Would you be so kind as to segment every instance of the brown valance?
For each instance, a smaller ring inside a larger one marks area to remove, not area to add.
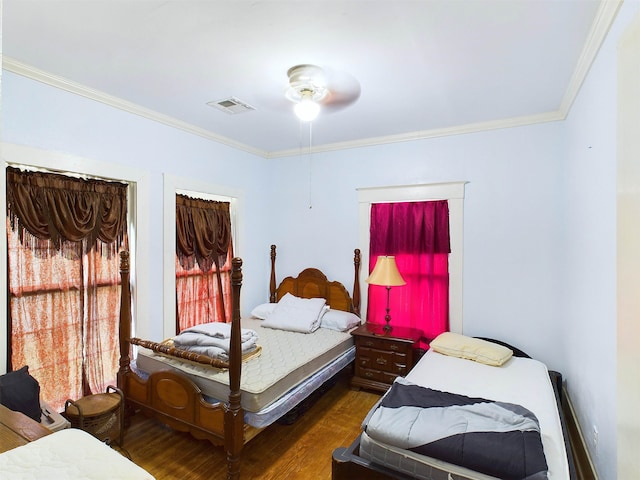
[[[210,200],[191,198],[185,195],[177,194],[176,199],[176,250],[181,266],[186,269],[192,269],[196,262],[203,272],[209,272],[214,264],[219,267],[225,264],[231,239],[230,203]]]
[[[118,249],[125,243],[127,226],[127,185],[119,182],[109,182],[101,180],[76,178],[58,174],[27,171],[22,171],[18,168],[8,167],[6,172],[7,180],[7,209],[10,217],[12,228],[20,228],[20,237],[23,242],[29,237],[29,241],[41,243],[56,250],[62,250],[67,242],[73,243],[84,242],[86,250],[92,249],[97,239]]]

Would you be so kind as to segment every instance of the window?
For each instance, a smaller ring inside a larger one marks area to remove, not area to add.
[[[40,383],[42,392],[54,408],[61,409],[66,399],[103,391],[108,384],[115,383],[118,366],[119,282],[119,250],[127,247],[127,184],[91,179],[80,179],[53,173],[30,171],[9,167],[7,171],[7,232],[10,347],[10,365],[13,369],[28,365],[31,373]]]
[[[434,200],[436,201],[376,203],[371,206],[370,235],[370,260],[369,271],[373,271],[379,256],[394,255],[399,273],[402,275],[405,285],[394,287],[392,296],[391,289],[369,284],[367,322],[382,324],[386,316],[387,300],[392,313],[392,326],[410,327],[420,330],[425,338],[433,339],[441,333],[449,330],[449,283],[448,258],[450,251],[448,200]],[[424,343],[420,347],[427,347]]]
[[[362,188],[358,189],[359,213],[359,243],[362,254],[362,265],[369,265],[370,226],[371,206],[375,203],[402,202],[438,200],[448,200],[449,209],[451,254],[449,256],[449,312],[450,330],[459,333],[463,333],[462,298],[463,220],[463,206],[465,182],[443,183],[399,186]],[[367,289],[363,289],[361,311],[367,312],[368,296]]]
[[[243,199],[245,195],[239,190],[220,185],[164,174],[164,203],[163,216],[164,235],[163,256],[165,265],[176,265],[176,268],[164,268],[164,318],[162,334],[162,338],[168,338],[175,335],[177,322],[176,278],[178,273],[176,258],[176,194],[185,195],[192,197],[229,203],[232,237],[231,248],[234,255],[239,255],[238,246],[241,240]]]
[[[231,318],[231,260],[233,255],[232,234],[230,212],[230,202],[224,202],[194,198],[190,196],[178,194],[176,200],[176,333],[198,324],[213,322],[228,322]]]
[[[140,214],[141,203],[136,199],[149,197],[150,185],[148,174],[137,169],[112,163],[99,162],[93,159],[76,157],[69,155],[6,143],[2,143],[3,159],[11,165],[24,166],[33,169],[45,169],[51,171],[61,171],[124,182],[128,183],[128,242],[130,250],[131,271],[132,309],[133,322],[132,331],[149,338],[149,307],[152,303],[148,300],[149,290],[149,275],[138,278],[136,271],[150,272],[149,249],[135,249],[137,243],[149,244],[149,213]],[[7,372],[9,351],[8,319],[6,315],[0,315],[0,372]],[[7,256],[3,254],[0,258],[0,289],[8,293],[7,274]],[[0,196],[6,197],[6,175],[0,175]],[[0,295],[0,306],[1,310],[7,312],[7,295]],[[7,222],[0,222],[0,234],[7,239]],[[6,204],[3,200],[1,209],[5,212]],[[82,166],[82,171],[78,171],[78,166]],[[143,202],[146,206],[150,202]]]

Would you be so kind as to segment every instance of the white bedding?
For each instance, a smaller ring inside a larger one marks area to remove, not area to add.
[[[88,433],[78,429],[64,429],[27,444],[0,454],[0,477],[13,480],[41,480],[45,479],[66,480],[111,480],[116,479],[139,480],[154,480],[153,476],[117,452]]]
[[[555,397],[546,366],[536,360],[512,357],[501,367],[490,366],[469,360],[447,356],[429,350],[406,377],[411,382],[438,390],[518,404],[532,411],[540,422],[543,447],[549,470],[549,480],[564,480],[570,477],[564,440]],[[374,441],[363,432],[360,455],[377,463],[386,463],[413,475],[417,478],[423,478],[421,472],[427,471],[433,466],[440,468],[445,463],[407,451],[399,451]],[[466,478],[483,479],[490,478],[484,475],[479,475],[458,467],[452,467],[452,471],[457,471]]]
[[[301,333],[262,327],[262,320],[251,318],[244,318],[241,326],[256,331],[258,336],[258,343],[262,348],[260,355],[243,363],[241,376],[242,406],[246,412],[259,412],[301,382],[319,371],[353,347],[354,341],[350,333],[321,328],[312,333]],[[140,370],[149,373],[169,367],[186,373],[200,388],[204,394],[215,399],[227,401],[229,392],[229,380],[227,371],[185,362],[140,348],[136,362]]]

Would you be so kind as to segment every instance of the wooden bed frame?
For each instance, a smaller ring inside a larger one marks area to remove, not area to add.
[[[240,456],[243,446],[261,431],[244,423],[244,412],[240,405],[241,396],[240,385],[242,361],[241,354],[240,293],[242,282],[242,261],[239,257],[232,260],[231,284],[232,288],[232,320],[229,361],[225,362],[164,345],[131,337],[131,301],[129,277],[129,254],[125,250],[121,255],[121,283],[122,289],[120,313],[120,360],[117,385],[124,392],[128,413],[137,410],[162,422],[179,431],[189,432],[196,438],[209,440],[212,444],[225,447],[227,459],[227,479],[236,479],[240,478]],[[177,357],[229,370],[230,390],[228,401],[215,404],[206,402],[199,387],[186,376],[169,370],[154,372],[145,380],[130,368],[130,345],[139,345]],[[341,283],[328,281],[325,275],[315,268],[304,269],[297,277],[287,277],[276,287],[275,263],[276,247],[271,245],[270,301],[274,303],[288,292],[303,298],[324,297],[332,308],[359,313],[360,305],[359,273],[360,263],[360,250],[354,250],[354,285],[352,298]]]

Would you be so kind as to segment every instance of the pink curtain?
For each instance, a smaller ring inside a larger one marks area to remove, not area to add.
[[[449,289],[448,256],[450,252],[448,202],[444,200],[440,201],[389,203],[372,205],[370,229],[370,258],[369,273],[373,270],[379,255],[394,255],[399,271],[406,282],[404,286],[392,287],[390,293],[390,305],[391,325],[418,328],[428,340],[449,329]],[[369,285],[367,321],[378,324],[384,324],[387,298],[386,287]]]
[[[204,273],[197,264],[186,270],[181,264],[177,255],[175,263],[176,273],[176,335],[187,328],[200,324],[211,322],[224,322],[231,319],[231,248],[230,248],[225,262],[220,268],[220,282],[218,282],[217,268],[214,264],[210,271]],[[222,291],[219,290],[222,284]]]

